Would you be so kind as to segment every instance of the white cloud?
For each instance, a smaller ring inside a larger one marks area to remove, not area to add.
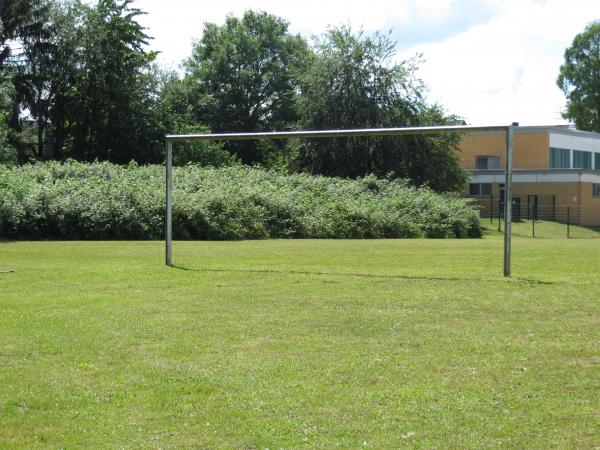
[[[155,38],[152,44],[152,48],[162,52],[160,61],[170,65],[178,63],[190,54],[192,40],[200,38],[204,22],[223,23],[228,13],[240,16],[248,9],[262,10],[284,18],[290,23],[290,32],[300,33],[308,37],[321,34],[330,26],[349,24],[355,29],[363,29],[367,32],[381,31],[385,32],[393,28],[400,33],[399,40],[421,41],[427,36],[437,38],[441,29],[444,34],[449,33],[448,27],[457,26],[453,22],[443,27],[444,18],[451,16],[455,19],[458,17],[472,20],[475,13],[494,0],[368,0],[304,0],[300,2],[287,2],[279,0],[222,0],[218,2],[202,2],[195,0],[136,0],[134,5],[149,13],[139,19],[148,30],[149,34]],[[457,5],[464,2],[468,5],[463,11],[458,11]]]
[[[394,36],[401,41],[399,58],[406,58],[422,52],[426,61],[419,74],[430,88],[430,99],[442,103],[450,112],[462,115],[472,124],[520,122],[524,124],[545,124],[562,122],[560,111],[565,101],[555,82],[565,49],[589,22],[600,17],[600,0],[369,0],[305,0],[301,2],[289,2],[278,0],[221,0],[217,2],[192,0],[136,0],[135,5],[150,13],[140,20],[155,39],[152,48],[163,52],[159,60],[163,64],[174,66],[190,54],[192,38],[200,38],[204,21],[222,23],[229,12],[238,16],[248,9],[261,9],[290,21],[290,31],[308,36],[321,33],[330,25],[349,23],[356,29],[361,28],[368,32],[394,30]]]
[[[519,122],[524,125],[562,123],[560,111],[565,102],[564,97],[555,82],[565,49],[592,19],[600,17],[600,2],[589,0],[549,0],[543,3],[532,0],[507,0],[496,2],[500,13],[486,24],[475,26],[460,34],[440,42],[416,46],[403,52],[399,56],[405,58],[417,52],[422,52],[426,61],[419,73],[430,87],[430,99],[439,101],[450,111],[464,116],[473,124]]]
[[[409,19],[409,9],[413,0],[392,1],[386,0],[370,0],[368,4],[361,0],[330,1],[316,0],[304,0],[300,2],[286,2],[278,0],[222,0],[218,2],[201,2],[194,0],[137,0],[134,5],[149,13],[140,19],[141,23],[148,28],[149,34],[155,38],[152,47],[163,52],[160,61],[171,65],[179,62],[191,53],[191,40],[201,38],[202,28],[204,22],[223,23],[227,14],[242,15],[246,9],[262,10],[284,18],[290,22],[290,31],[308,36],[321,34],[327,27],[348,23],[356,29],[363,28],[367,31],[383,30],[390,21],[400,24]]]
[[[450,13],[452,8],[455,4],[455,0],[440,0],[436,1],[428,0],[414,0],[414,3],[417,9],[422,13],[436,19],[441,19]]]

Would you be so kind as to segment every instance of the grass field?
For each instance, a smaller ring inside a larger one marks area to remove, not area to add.
[[[513,280],[502,279],[502,241],[492,232],[477,240],[176,242],[173,256],[178,268],[164,268],[162,242],[92,242],[0,243],[0,268],[16,271],[0,274],[0,448],[237,448],[242,449],[345,448],[600,448],[600,239],[514,239]]]
[[[532,225],[532,220],[522,219],[524,220],[514,221],[512,225],[512,232],[514,236],[521,237],[534,237],[537,239],[565,239],[569,238],[578,239],[589,239],[600,238],[600,228],[596,227],[586,227],[574,225],[566,226],[568,224],[554,221],[538,220]],[[481,220],[481,225],[488,235],[498,235],[498,218],[492,220],[486,218]],[[500,223],[500,229],[503,234],[504,222],[501,218]]]

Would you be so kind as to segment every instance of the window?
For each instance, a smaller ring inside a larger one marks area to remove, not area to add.
[[[593,185],[592,183],[592,195],[595,197],[600,197],[600,184],[598,184],[594,183]]]
[[[592,168],[592,153],[590,152],[574,150],[573,157],[573,168],[590,169]]]
[[[550,147],[550,168],[570,168],[570,150],[566,149]]]
[[[500,168],[500,158],[496,156],[476,156],[475,167],[476,170],[492,170]]]
[[[469,185],[469,195],[474,196],[490,196],[491,194],[491,183],[473,183]]]
[[[595,158],[595,164],[594,166],[595,170],[600,170],[600,153],[596,153],[594,154]]]

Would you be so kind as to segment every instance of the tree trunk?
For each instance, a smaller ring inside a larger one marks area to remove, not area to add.
[[[45,156],[44,153],[45,144],[44,139],[44,130],[45,128],[43,119],[39,118],[38,117],[37,124],[37,155],[35,155],[39,158],[43,158]],[[47,159],[53,159],[51,157]]]

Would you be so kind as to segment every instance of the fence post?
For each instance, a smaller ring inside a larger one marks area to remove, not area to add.
[[[497,231],[500,232],[502,231],[501,225],[501,221],[502,217],[500,213],[498,215],[498,226]]]
[[[501,230],[501,215],[502,217],[501,208],[501,201],[499,198],[498,202],[499,206],[498,207],[498,232],[502,231]]]
[[[567,206],[567,238],[570,238],[570,206]]]
[[[532,237],[535,238],[535,227],[536,211],[534,207],[532,217]]]
[[[491,194],[490,197],[490,223],[494,224],[493,223],[493,194]]]

